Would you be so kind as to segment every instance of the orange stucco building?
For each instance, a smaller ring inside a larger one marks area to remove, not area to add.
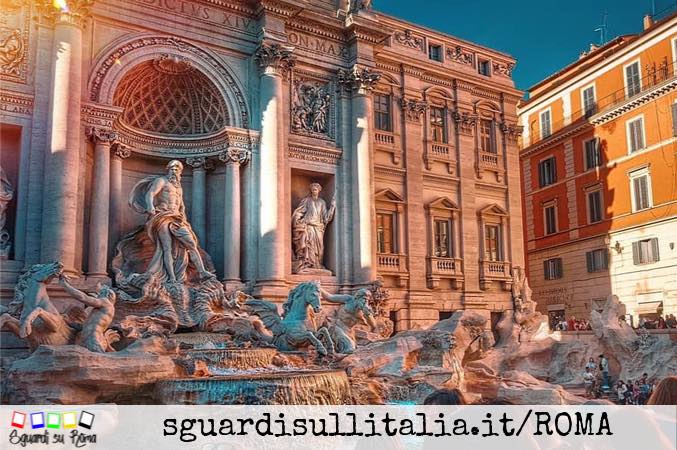
[[[522,171],[526,252],[529,279],[540,309],[554,316],[588,318],[591,309],[600,309],[609,293],[617,295],[626,306],[627,318],[637,325],[639,318],[677,312],[677,143],[677,13],[656,22],[646,16],[642,33],[618,37],[600,47],[593,47],[575,62],[530,88],[529,99],[521,104],[518,112],[524,129],[520,157]]]

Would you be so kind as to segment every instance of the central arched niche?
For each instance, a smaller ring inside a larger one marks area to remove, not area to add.
[[[158,58],[140,63],[124,75],[117,87],[113,99],[114,105],[124,108],[118,120],[125,126],[138,131],[171,137],[198,137],[215,133],[230,125],[229,113],[218,89],[210,79],[188,61],[176,57],[162,56]]]

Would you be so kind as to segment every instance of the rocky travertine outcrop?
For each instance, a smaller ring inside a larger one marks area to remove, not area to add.
[[[156,381],[174,377],[184,376],[184,370],[174,362],[178,347],[165,340],[157,337],[136,342],[122,351],[111,353],[96,353],[76,345],[52,346],[41,346],[28,358],[16,361],[9,369],[4,401],[15,404],[88,404],[109,402],[135,404],[150,402],[153,387]]]

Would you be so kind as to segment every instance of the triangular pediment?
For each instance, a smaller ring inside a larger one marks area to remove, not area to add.
[[[446,197],[441,197],[436,200],[428,204],[428,209],[432,209],[458,210],[459,209],[453,201]]]
[[[391,189],[387,188],[376,192],[375,197],[376,201],[381,201],[395,203],[404,203],[405,199]]]
[[[500,206],[496,204],[490,204],[479,211],[479,215],[486,216],[488,215],[493,216],[508,216],[508,212]]]

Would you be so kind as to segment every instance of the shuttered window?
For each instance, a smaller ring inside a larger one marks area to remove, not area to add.
[[[672,104],[672,122],[673,136],[677,136],[677,102],[676,102]]]
[[[634,265],[647,264],[656,262],[660,260],[658,240],[657,238],[652,238],[633,242],[632,246],[633,254],[633,261]]]
[[[640,70],[639,61],[625,67],[625,76],[627,96],[628,98],[632,97],[637,94],[641,91],[641,85]]]
[[[553,258],[543,261],[544,269],[544,279],[547,280],[559,279],[563,277],[562,258]]]
[[[586,165],[585,169],[588,170],[597,167],[601,166],[601,154],[599,146],[599,138],[595,138],[585,142],[584,146],[585,148],[585,161]]]
[[[643,173],[635,175],[631,175],[631,184],[633,205],[633,212],[635,212],[650,208],[652,205],[652,201],[650,193],[650,179],[648,173],[644,171]]]
[[[553,234],[557,232],[557,225],[556,210],[555,206],[548,206],[544,208],[545,223],[545,234],[548,235]]]
[[[645,148],[645,143],[644,132],[643,119],[644,118],[640,117],[626,123],[627,129],[628,147],[629,153],[632,153],[641,150]]]
[[[542,187],[555,183],[557,179],[556,167],[556,163],[555,156],[547,159],[540,162],[538,167],[539,169],[539,186]]]
[[[583,95],[584,113],[586,117],[588,117],[595,114],[596,110],[595,92],[593,85],[583,90]]]
[[[589,223],[594,223],[599,222],[603,219],[602,204],[602,192],[599,190],[591,192],[587,193],[588,201],[588,213]]]
[[[606,249],[598,249],[586,253],[586,257],[587,269],[588,273],[603,271],[608,269],[608,253]]]
[[[540,124],[541,138],[543,139],[549,137],[552,133],[551,116],[550,109],[541,113],[540,118]]]

